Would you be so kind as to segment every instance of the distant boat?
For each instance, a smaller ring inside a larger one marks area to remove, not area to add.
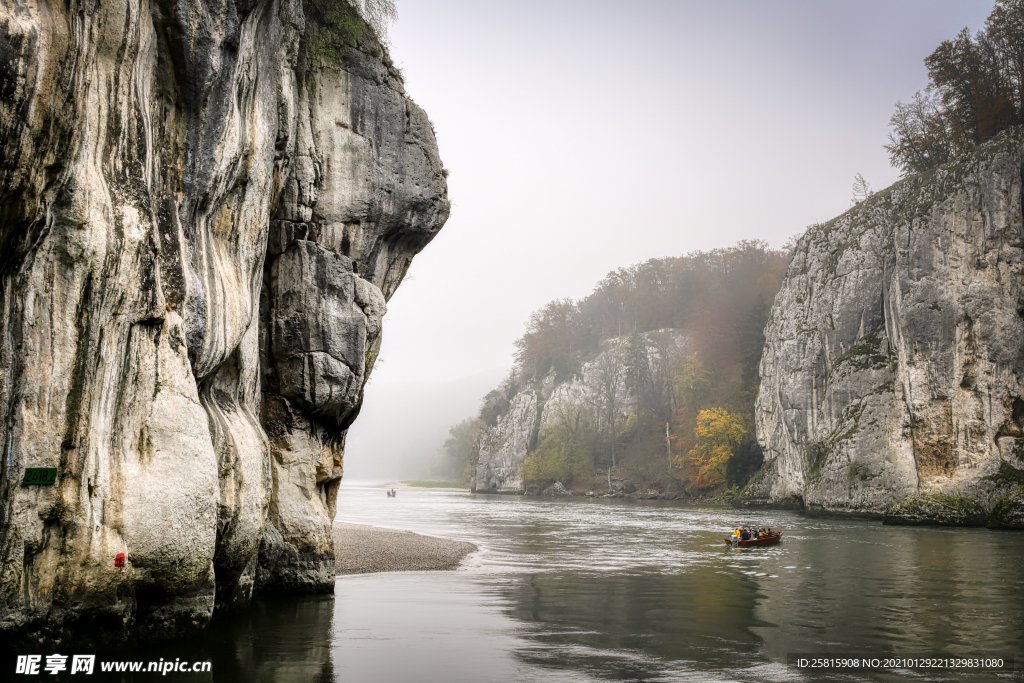
[[[396,497],[397,493],[395,489],[390,489],[386,492],[388,497]]]
[[[737,539],[736,537],[730,537],[725,539],[726,545],[736,545],[739,547],[758,547],[774,545],[779,543],[783,534],[781,531],[774,531],[762,537],[748,540]]]

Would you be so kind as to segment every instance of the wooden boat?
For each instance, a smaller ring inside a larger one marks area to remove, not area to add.
[[[736,537],[730,537],[725,539],[726,544],[731,545],[735,545],[739,547],[758,547],[774,545],[780,543],[783,531],[774,531],[764,537],[747,540],[738,539],[732,540]]]

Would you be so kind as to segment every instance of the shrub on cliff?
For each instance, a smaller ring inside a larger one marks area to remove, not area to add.
[[[337,66],[341,60],[340,55],[344,45],[356,46],[361,45],[376,55],[386,55],[384,45],[389,25],[397,15],[394,0],[304,0],[303,9],[307,22],[307,52],[314,60]]]

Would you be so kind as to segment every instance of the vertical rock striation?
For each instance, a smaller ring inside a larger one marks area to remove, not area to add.
[[[170,635],[207,624],[215,608],[245,602],[255,589],[330,590],[333,580],[331,526],[347,427],[355,419],[379,343],[384,307],[414,257],[444,224],[448,210],[445,179],[430,122],[410,99],[371,30],[342,2],[328,16],[302,1],[116,0],[112,2],[15,0],[0,8],[0,441],[0,632],[56,637],[88,624],[112,638]],[[25,467],[56,467],[54,487],[21,485]],[[125,553],[126,567],[114,568],[116,554]]]
[[[991,511],[999,497],[1024,479],[1024,222],[1022,218],[1022,169],[1024,165],[1024,132],[1017,130],[1006,133],[952,164],[899,182],[828,223],[810,228],[796,246],[793,260],[767,325],[757,409],[758,436],[765,451],[766,466],[749,491],[754,498],[776,502],[794,500],[810,508],[880,513],[903,499],[924,494],[942,505]]]
[[[613,419],[623,422],[637,409],[635,394],[629,389],[625,369],[629,337],[616,337],[602,342],[600,351],[582,365],[574,376],[559,382],[553,372],[541,379],[531,380],[514,389],[506,385],[503,390],[510,393],[492,424],[485,425],[481,432],[478,453],[471,479],[472,491],[482,493],[524,493],[526,489],[522,474],[523,463],[529,453],[536,448],[547,432],[565,415],[575,410],[585,411],[599,430],[606,430]],[[648,366],[667,366],[687,348],[687,336],[677,329],[662,329],[641,333]],[[607,396],[609,391],[618,398],[610,404],[616,416],[609,419]],[[615,385],[613,390],[608,385],[609,381]],[[617,369],[612,375],[609,368]]]

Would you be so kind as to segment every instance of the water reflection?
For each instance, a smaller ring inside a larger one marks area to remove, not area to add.
[[[761,639],[750,627],[760,623],[754,614],[757,586],[751,579],[740,574],[721,572],[709,566],[697,566],[685,574],[543,573],[531,574],[499,591],[510,601],[508,616],[530,627],[522,632],[525,642],[516,654],[527,662],[557,669],[585,671],[597,677],[646,681],[664,674],[666,661],[683,660],[701,669],[720,670],[737,665],[737,653],[758,653]]]
[[[392,573],[338,578],[335,598],[295,598],[258,602],[252,609],[224,620],[197,641],[131,655],[139,659],[212,659],[214,674],[180,676],[186,681],[439,681],[740,681],[903,680],[903,674],[864,673],[816,675],[787,666],[787,656],[795,653],[874,656],[1013,656],[1024,663],[1024,534],[988,531],[890,528],[871,521],[809,518],[787,512],[743,513],[615,502],[543,501],[431,491],[401,491],[397,499],[387,499],[382,490],[341,490],[339,519],[403,528],[473,541],[482,548],[460,571]],[[721,538],[736,523],[769,525],[787,530],[780,546],[747,550],[727,548]],[[994,674],[963,675],[918,672],[914,680],[995,680]],[[123,680],[155,680],[153,674]]]
[[[335,680],[331,641],[335,604],[331,596],[300,596],[293,599],[260,600],[248,609],[215,626],[207,641],[213,666],[214,680],[219,682],[248,680],[287,683],[331,683]]]
[[[372,523],[374,514],[387,515],[391,525],[468,539],[485,547],[466,571],[455,574],[484,600],[504,605],[505,629],[515,637],[503,644],[535,679],[647,680],[898,680],[902,675],[864,672],[818,677],[786,666],[787,656],[797,653],[878,656],[1024,656],[1024,565],[1024,535],[983,530],[890,528],[873,521],[817,518],[782,512],[755,514],[614,502],[550,501],[407,492],[403,507],[381,508],[358,491],[342,497],[342,517]],[[722,534],[738,522],[786,528],[784,543],[774,548],[743,550],[724,548]],[[917,680],[959,680],[963,675],[918,672]],[[445,510],[435,512],[443,497]]]
[[[113,651],[98,651],[94,676],[99,679],[130,682],[177,681],[227,683],[243,681],[273,681],[283,683],[333,683],[336,679],[331,642],[335,604],[332,596],[299,596],[289,599],[259,599],[247,609],[225,617],[194,639]],[[129,660],[143,662],[211,662],[210,673],[169,673],[165,675],[154,672],[106,674],[100,671],[100,662]],[[85,654],[96,652],[92,647],[76,647],[74,643],[65,643],[59,651]]]

